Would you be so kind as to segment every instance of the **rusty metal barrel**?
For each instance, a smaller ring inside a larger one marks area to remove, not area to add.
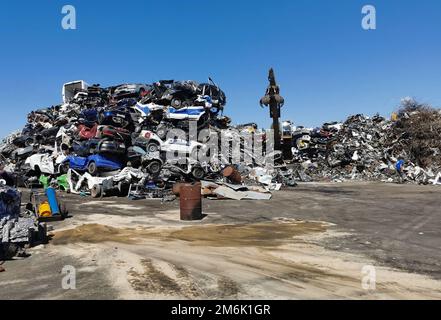
[[[181,184],[179,188],[180,198],[180,219],[185,221],[198,220],[202,220],[202,205],[201,186],[201,182],[195,183],[189,183]]]
[[[238,184],[239,184],[242,182],[242,178],[239,172],[232,166],[227,166],[223,171],[223,173],[224,177],[228,178],[231,182]]]

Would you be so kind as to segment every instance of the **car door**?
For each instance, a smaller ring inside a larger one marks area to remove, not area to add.
[[[83,157],[76,157],[70,156],[72,157],[69,157],[70,168],[73,169],[81,170],[83,171],[87,169],[87,162],[88,164],[87,158]]]
[[[42,173],[50,174],[54,174],[54,166],[53,157],[49,155],[43,155],[40,159],[40,169]]]
[[[165,145],[165,151],[176,151],[180,153],[188,153],[189,147],[189,143],[187,140],[176,138],[170,138],[172,139],[168,139]]]

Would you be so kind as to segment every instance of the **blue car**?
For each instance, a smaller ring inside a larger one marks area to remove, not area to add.
[[[110,125],[115,127],[124,128],[130,128],[133,124],[133,118],[127,107],[120,107],[116,109],[101,111],[98,116],[99,121],[98,121],[100,125]]]
[[[94,154],[87,157],[69,156],[63,161],[62,166],[64,172],[68,168],[80,171],[87,171],[92,175],[96,175],[100,171],[112,171],[119,170],[123,168],[123,164],[118,160],[114,158],[106,157],[98,154]]]
[[[79,116],[79,119],[83,119],[85,121],[93,123],[98,121],[98,110],[94,108],[90,108],[92,109],[86,109],[81,112]]]

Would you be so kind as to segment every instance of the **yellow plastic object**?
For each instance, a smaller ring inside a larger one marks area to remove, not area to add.
[[[49,203],[46,201],[42,203],[41,204],[39,207],[38,213],[40,217],[51,217],[52,215],[52,214]]]
[[[391,121],[395,122],[398,121],[398,114],[394,112],[395,113],[392,113],[391,117]]]

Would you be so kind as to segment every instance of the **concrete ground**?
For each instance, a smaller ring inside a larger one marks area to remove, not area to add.
[[[3,266],[7,271],[0,273],[0,299],[240,299],[412,299],[441,299],[441,200],[439,187],[369,183],[317,184],[313,183],[274,193],[270,201],[203,200],[203,208],[206,216],[202,221],[186,222],[179,221],[179,201],[164,203],[154,200],[131,201],[125,198],[106,198],[100,200],[65,194],[59,196],[68,206],[72,217],[64,221],[51,223],[53,236],[49,244],[30,249],[28,258],[5,262]],[[72,266],[75,271],[75,289],[67,290],[61,286],[67,275],[66,266]]]

